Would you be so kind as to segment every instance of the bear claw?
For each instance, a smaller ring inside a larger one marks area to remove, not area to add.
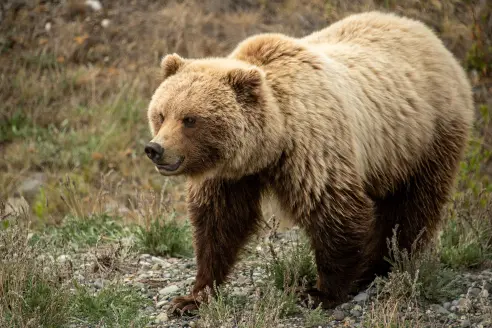
[[[201,302],[194,297],[190,295],[187,296],[183,296],[177,297],[171,302],[175,305],[171,308],[171,313],[174,314],[178,314],[182,316],[187,312],[189,313],[198,309],[200,303]]]

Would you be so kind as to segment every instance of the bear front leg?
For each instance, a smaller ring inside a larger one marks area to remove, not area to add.
[[[186,311],[197,309],[200,303],[204,301],[204,292],[206,287],[214,288],[213,284],[219,285],[225,281],[230,270],[236,262],[239,251],[246,243],[249,237],[255,232],[261,217],[261,187],[258,177],[250,176],[237,181],[217,180],[208,180],[198,185],[191,185],[188,196],[188,203],[190,219],[194,229],[194,243],[197,265],[197,271],[195,285],[190,295],[178,297],[173,300],[174,306],[171,311],[174,312],[178,310],[182,314]]]
[[[374,239],[375,220],[372,201],[362,191],[358,193],[353,190],[329,190],[329,197],[324,197],[305,225],[314,250],[318,276],[316,289],[308,290],[307,294],[313,298],[316,307],[321,301],[323,308],[331,308],[348,300],[348,296],[357,286],[358,279],[363,276],[378,255],[376,253],[379,240]]]

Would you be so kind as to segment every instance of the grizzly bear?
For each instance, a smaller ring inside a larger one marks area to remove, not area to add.
[[[159,173],[165,176],[188,176],[188,202],[190,219],[194,228],[197,271],[195,285],[190,295],[173,299],[174,310],[185,311],[197,308],[203,300],[203,289],[224,283],[238,257],[238,253],[258,227],[262,216],[261,199],[267,192],[274,195],[290,218],[306,232],[315,257],[318,276],[316,286],[307,292],[327,309],[345,301],[361,282],[388,270],[383,258],[387,253],[386,241],[397,224],[399,245],[407,250],[420,234],[423,245],[436,235],[444,208],[452,191],[474,117],[471,87],[461,66],[434,33],[422,23],[409,18],[377,12],[367,12],[347,17],[326,28],[301,38],[272,33],[256,35],[243,40],[226,58],[185,59],[176,54],[166,55],[161,62],[162,80],[149,103],[148,118],[153,139],[144,149]]]

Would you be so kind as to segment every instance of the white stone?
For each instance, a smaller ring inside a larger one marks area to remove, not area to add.
[[[168,321],[168,317],[166,313],[164,312],[162,313],[161,313],[155,318],[155,322],[157,323],[161,323],[166,322]]]
[[[98,11],[102,9],[102,5],[101,5],[100,1],[96,0],[86,0],[85,3],[88,6],[92,9],[96,11]]]
[[[110,24],[110,20],[108,19],[104,19],[101,21],[101,25],[103,28],[107,28]]]
[[[173,293],[179,290],[179,287],[176,285],[172,285],[168,286],[159,290],[159,294],[163,296],[165,296]]]

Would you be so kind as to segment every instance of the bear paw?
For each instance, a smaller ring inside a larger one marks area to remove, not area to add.
[[[178,314],[182,316],[187,312],[189,313],[198,309],[201,303],[201,301],[192,295],[188,295],[186,296],[180,296],[173,299],[172,304],[174,304],[174,306],[172,307],[170,312],[173,314]]]
[[[315,288],[310,288],[300,293],[301,303],[310,308],[315,309],[321,304],[321,307],[326,310],[335,308],[335,307],[340,304],[345,300],[337,300],[333,299],[330,295],[319,290]]]

